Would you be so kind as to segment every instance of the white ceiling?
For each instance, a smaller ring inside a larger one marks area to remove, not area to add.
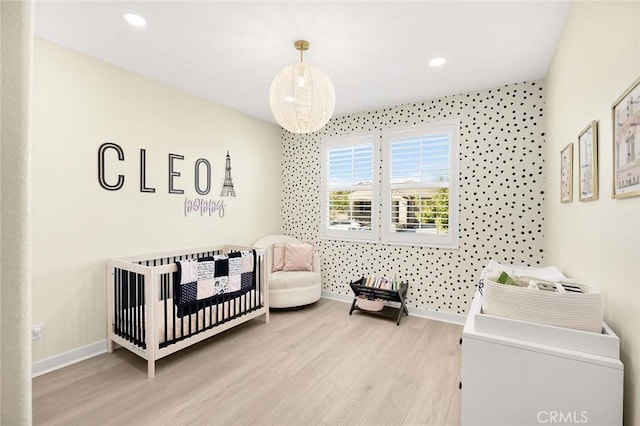
[[[488,88],[545,77],[570,4],[568,0],[535,1],[311,2],[304,1],[290,2],[213,2],[146,1],[138,2],[67,2],[36,0],[35,29],[36,35],[253,116],[275,123],[269,109],[268,94],[271,81],[278,71],[300,57],[292,43],[299,38],[309,40],[311,47],[304,57],[305,61],[324,70],[333,80],[336,91],[336,116]],[[122,20],[122,12],[135,12],[147,19],[149,25],[143,29],[132,28]],[[427,65],[433,56],[445,56],[449,61],[439,69]]]

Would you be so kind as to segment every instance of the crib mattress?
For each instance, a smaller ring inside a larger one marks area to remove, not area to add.
[[[262,303],[260,293],[256,293],[255,289],[223,303],[216,304],[199,310],[190,315],[181,317],[177,316],[173,299],[170,298],[166,300],[166,306],[168,317],[165,323],[165,300],[158,301],[156,306],[157,338],[159,344],[186,336],[194,335],[199,330],[205,330],[218,323],[254,309]],[[128,318],[133,318],[132,311],[136,308],[129,308],[122,311],[121,322],[125,330],[129,324]],[[146,329],[148,326],[146,320],[143,320]]]

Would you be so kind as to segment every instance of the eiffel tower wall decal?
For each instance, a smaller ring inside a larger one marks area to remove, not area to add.
[[[231,161],[229,151],[227,151],[226,157],[225,178],[221,193],[221,196],[230,196],[235,197],[236,195],[233,185],[231,174]]]

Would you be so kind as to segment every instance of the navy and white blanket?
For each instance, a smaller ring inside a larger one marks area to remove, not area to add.
[[[256,255],[255,250],[248,250],[197,259],[192,259],[176,262],[177,270],[174,274],[174,303],[177,308],[178,317],[189,315],[205,307],[246,293],[256,288]]]

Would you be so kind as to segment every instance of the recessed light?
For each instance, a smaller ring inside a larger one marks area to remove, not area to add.
[[[446,64],[446,58],[442,57],[435,57],[430,60],[429,63],[430,66],[435,67],[443,65],[445,62]]]
[[[147,25],[147,21],[141,16],[137,14],[131,13],[124,13],[123,16],[126,22],[133,26],[138,27],[144,27]]]

